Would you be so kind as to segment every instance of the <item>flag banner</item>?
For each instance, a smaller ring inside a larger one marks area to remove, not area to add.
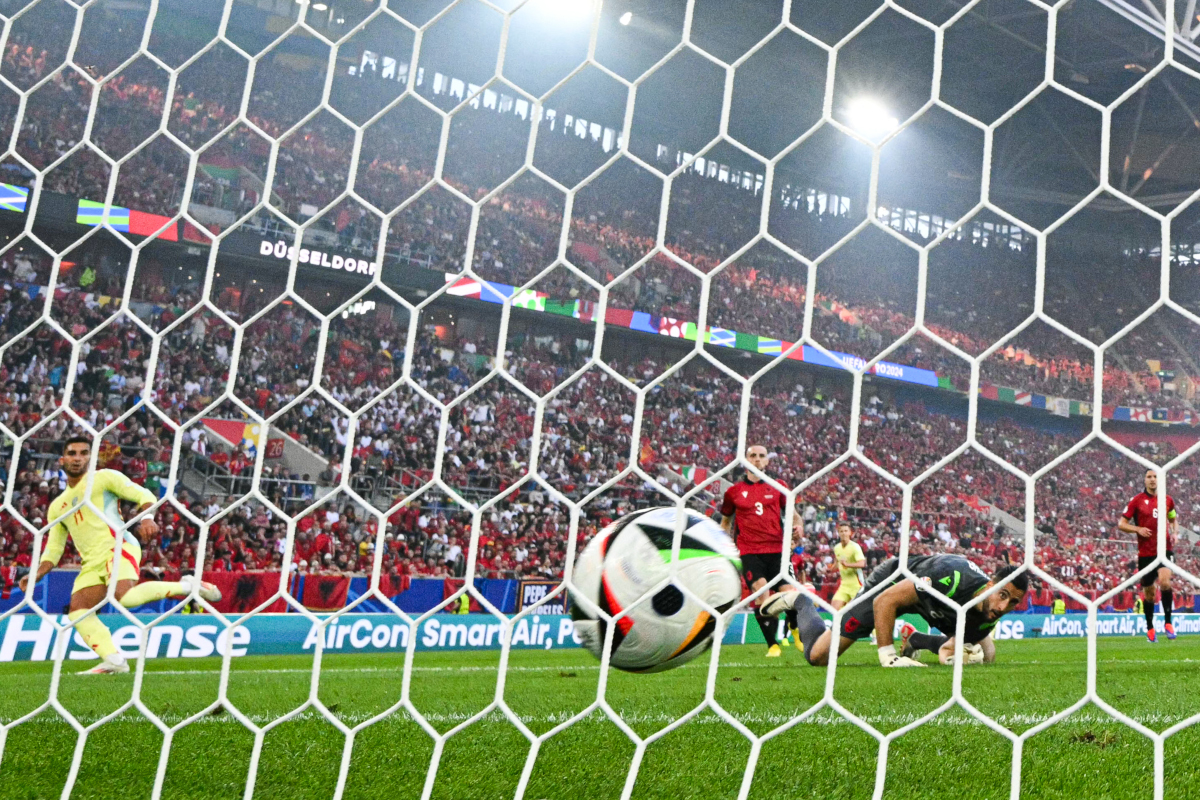
[[[758,352],[758,346],[759,338],[757,335],[735,332],[735,348],[753,352]]]
[[[1151,417],[1153,421],[1166,422],[1168,421],[1168,409],[1164,408],[1157,408],[1152,410]]]
[[[1150,409],[1146,408],[1131,408],[1129,411],[1129,419],[1132,421],[1150,421]]]
[[[783,344],[781,340],[758,336],[756,351],[761,354],[774,355],[779,355],[783,350]]]
[[[108,207],[106,220],[105,215],[106,206],[102,203],[94,201],[81,199],[78,203],[76,219],[76,223],[93,226],[100,225],[107,221],[112,228],[119,231],[129,232],[129,209],[116,206]]]
[[[207,236],[198,228],[190,222],[182,220],[182,239],[186,241],[207,245],[212,243],[212,237]],[[213,233],[219,233],[220,229],[217,225],[211,225],[208,230]]]
[[[548,296],[543,293],[530,289],[515,291],[512,295],[512,304],[514,308],[520,308],[528,310],[542,311],[545,310],[545,302]]]
[[[577,307],[576,317],[582,321],[594,321],[597,304],[592,301],[578,300]]]
[[[579,301],[575,300],[562,304],[546,298],[543,310],[548,313],[566,317],[579,318]]]
[[[213,418],[202,418],[202,423],[211,431],[226,441],[236,446],[240,444],[246,436],[247,423],[242,420],[224,420]]]
[[[707,333],[707,343],[717,346],[730,347],[735,347],[736,337],[735,332],[721,328],[715,327],[711,327]]]
[[[481,284],[478,280],[468,277],[463,277],[459,278],[450,274],[447,274],[448,281],[453,279],[454,283],[446,290],[450,295],[480,299],[482,289]]]
[[[669,317],[660,317],[658,334],[669,336],[673,338],[683,338],[685,323],[677,319]]]
[[[258,608],[279,590],[281,572],[223,572],[205,571],[202,579],[215,585],[221,590],[222,600],[213,606],[223,613],[245,613]],[[263,611],[275,613],[287,611],[287,605],[283,599],[276,599]]]
[[[481,288],[480,299],[492,303],[503,304],[505,300],[512,296],[516,291],[515,287],[505,284],[481,280],[480,283]]]
[[[235,166],[225,167],[210,163],[202,163],[198,165],[204,172],[220,184],[227,186],[233,186],[238,183],[240,176],[240,170]]]
[[[777,356],[788,350],[794,344],[783,340],[716,327],[701,330],[695,323],[671,317],[659,317],[650,313],[609,307],[605,312],[605,323],[613,326],[693,341],[697,339],[714,346],[735,348],[767,356]],[[598,304],[588,301],[557,302],[544,293],[533,290],[517,290],[509,285],[477,280],[445,273],[446,280],[452,284],[447,293],[501,304],[510,296],[515,307],[592,321]],[[1081,401],[1050,397],[1009,387],[981,383],[978,394],[985,399],[1017,404],[1048,411],[1059,416],[1092,415],[1091,403]],[[952,380],[933,371],[889,362],[880,362],[870,370],[874,375],[894,380],[953,391],[955,387]],[[788,354],[788,358],[827,367],[851,370],[863,369],[867,361],[851,354],[832,352],[830,357],[805,344]],[[1124,420],[1178,422],[1172,416],[1162,420],[1147,408],[1144,413],[1106,407],[1105,418]],[[1010,347],[1003,351],[1006,358],[1029,361],[1034,358],[1027,352]],[[821,307],[832,314],[847,310],[835,302],[820,301]],[[1180,388],[1193,389],[1190,381],[1181,381]],[[98,218],[99,211],[89,211]]]
[[[631,329],[648,333],[659,334],[659,328],[658,318],[646,312],[633,311],[629,312],[631,316],[629,321],[626,327]]]
[[[0,209],[16,212],[25,212],[28,198],[29,189],[4,183],[0,183]]]
[[[629,328],[633,317],[634,312],[628,310],[612,308],[607,308],[605,312],[605,324],[614,325],[621,327]]]
[[[350,577],[342,575],[330,575],[310,574],[302,577],[304,586],[302,597],[302,603],[306,608],[316,611],[332,611],[344,607],[349,587]]]
[[[381,574],[379,584],[379,593],[388,598],[393,599],[410,588],[411,584],[411,577],[407,575],[388,573],[390,574]]]
[[[128,215],[128,232],[138,235],[153,236],[157,239],[167,241],[178,241],[178,222],[172,222],[170,217],[133,210],[129,210]]]

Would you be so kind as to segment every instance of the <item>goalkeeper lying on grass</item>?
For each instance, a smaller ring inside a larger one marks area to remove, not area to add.
[[[896,652],[893,637],[895,622],[902,613],[918,614],[931,626],[943,631],[955,631],[957,611],[934,596],[935,592],[963,605],[995,585],[1005,584],[966,612],[965,629],[967,663],[980,663],[994,659],[994,648],[989,633],[1001,616],[1014,610],[1021,602],[1028,588],[1028,579],[1024,573],[1014,575],[1016,567],[1005,567],[990,578],[976,565],[965,557],[954,555],[910,556],[907,565],[918,581],[902,576],[896,557],[883,562],[870,575],[859,598],[847,606],[842,617],[839,654],[874,631],[881,665],[887,667],[925,666],[911,657],[919,649],[935,649],[942,664],[952,663],[956,646],[953,638],[943,636],[905,637],[901,654]],[[778,593],[762,607],[762,613],[774,616],[795,609],[799,633],[808,662],[819,667],[828,664],[832,635],[811,599],[801,591]],[[879,584],[887,585],[877,595],[864,597]]]

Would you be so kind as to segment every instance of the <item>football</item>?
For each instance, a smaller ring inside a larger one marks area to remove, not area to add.
[[[634,607],[615,622],[610,649],[610,665],[631,672],[656,672],[671,669],[696,657],[710,647],[717,622],[705,608],[680,590],[680,585],[721,613],[742,598],[738,553],[732,541],[716,522],[698,513],[663,506],[630,514],[605,527],[585,548],[575,564],[572,613],[577,634],[591,653],[601,658],[609,622],[592,612],[596,608],[613,617],[655,589],[669,574],[671,548],[679,514],[685,514],[677,573],[672,583],[657,589],[649,600]],[[591,605],[579,602],[582,595]]]

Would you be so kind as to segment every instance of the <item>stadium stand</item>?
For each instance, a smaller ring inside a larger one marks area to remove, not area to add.
[[[685,346],[611,332],[604,361],[578,376],[591,352],[590,328],[514,314],[505,354],[496,353],[497,312],[467,300],[440,297],[422,311],[408,352],[409,312],[380,293],[368,315],[335,317],[326,330],[294,298],[256,318],[284,285],[265,270],[217,276],[212,304],[243,325],[240,364],[230,363],[234,329],[201,303],[202,283],[164,252],[144,250],[128,304],[122,297],[129,260],[98,246],[61,265],[51,291],[52,263],[32,247],[9,251],[0,262],[0,343],[23,336],[0,363],[0,422],[17,435],[33,432],[10,475],[16,516],[0,518],[0,564],[29,568],[33,534],[62,483],[55,448],[70,426],[56,411],[71,381],[76,412],[98,426],[121,420],[105,439],[99,460],[209,520],[250,490],[257,453],[200,421],[187,426],[177,477],[168,475],[175,432],[195,415],[240,422],[251,408],[310,458],[307,472],[273,459],[264,464],[259,486],[278,509],[299,516],[291,566],[283,564],[287,519],[255,500],[244,501],[212,527],[203,567],[208,572],[272,570],[363,575],[374,561],[375,522],[363,503],[388,512],[382,570],[394,579],[463,576],[471,516],[441,488],[426,488],[443,445],[442,481],[469,501],[505,495],[486,516],[475,568],[480,577],[562,577],[569,515],[541,484],[528,481],[533,426],[543,426],[538,478],[572,500],[588,496],[629,466],[630,454],[659,484],[628,477],[588,501],[578,544],[629,509],[663,503],[660,484],[679,492],[689,468],[717,472],[737,458],[738,387],[716,368],[697,359],[648,394],[639,442],[633,441],[633,386],[649,385]],[[809,269],[772,244],[738,252],[756,231],[760,197],[755,191],[688,172],[675,181],[665,252],[655,252],[659,195],[624,185],[578,195],[568,232],[572,265],[533,280],[556,260],[563,221],[562,194],[528,174],[482,206],[473,272],[484,280],[536,288],[550,297],[595,302],[607,283],[609,307],[692,321],[701,319],[699,273],[718,271],[705,312],[709,325],[791,341],[803,333]],[[56,162],[80,139],[90,103],[97,103],[96,142],[115,158],[143,145],[166,110],[172,132],[191,147],[206,145],[190,199],[254,230],[293,234],[259,205],[262,199],[295,222],[312,217],[343,190],[349,175],[349,130],[329,113],[303,120],[320,76],[297,74],[278,62],[256,75],[244,120],[235,96],[205,96],[188,87],[233,85],[203,76],[245,67],[227,48],[197,62],[170,99],[157,68],[142,60],[97,91],[83,71],[63,71],[41,86],[26,112],[17,151],[39,170]],[[1106,447],[1093,445],[1037,483],[1036,562],[1081,592],[1101,592],[1131,575],[1135,544],[1114,531],[1119,510],[1140,484],[1141,468]],[[974,356],[1026,319],[1033,309],[1034,258],[1028,243],[970,223],[933,249],[925,319],[938,337]],[[910,329],[916,320],[916,254],[886,235],[869,231],[816,269],[813,339],[832,350],[870,359]],[[865,456],[907,482],[926,471],[965,440],[967,363],[930,339],[916,336],[887,357],[946,377],[943,388],[919,390],[872,380],[859,422]],[[916,487],[912,552],[963,552],[989,568],[1023,558],[1023,535],[1004,520],[1024,515],[1024,485],[978,453],[967,452]],[[749,438],[770,443],[773,476],[793,487],[832,463],[850,441],[846,374],[787,362],[752,388]],[[380,218],[360,203],[340,202],[313,226],[341,250],[418,269],[437,284],[462,269],[470,207],[446,188],[434,185],[391,221],[385,253],[377,254]],[[797,569],[826,594],[837,581],[830,550],[835,519],[855,521],[872,565],[898,550],[900,499],[896,486],[851,459],[815,480],[797,498],[805,524],[794,545]],[[1104,403],[1191,412],[1200,331],[1179,319],[1156,314],[1114,346],[1103,366]],[[1095,374],[1091,352],[1040,321],[1024,330],[983,364],[984,382],[1090,402]],[[1083,281],[1060,269],[1048,277],[1046,311],[1078,334],[1099,343],[1150,303],[1129,277],[1153,268],[1153,260],[1131,253],[1127,270]],[[433,168],[420,137],[387,136],[386,118],[364,144],[354,189],[387,212],[430,184]],[[1020,469],[1034,471],[1071,447],[1083,433],[1042,411],[995,408],[980,423],[979,442]],[[182,149],[160,136],[121,168],[113,204],[167,217],[179,212],[188,168]],[[504,159],[487,157],[495,139],[519,122],[469,108],[456,119],[445,183],[476,200],[507,176]],[[770,200],[779,240],[812,255],[840,240],[857,222],[839,208],[806,205],[780,195]],[[159,511],[160,535],[145,549],[144,570],[165,577],[196,567],[199,531],[167,504]],[[108,166],[84,150],[59,163],[44,179],[48,191],[99,202],[107,195]],[[3,74],[26,87],[44,78],[51,56],[33,44],[10,39]],[[1189,526],[1200,475],[1196,458],[1171,472],[1170,487]],[[1161,427],[1127,428],[1142,453],[1161,463],[1180,449]],[[303,302],[330,311],[359,290],[315,281],[294,289]],[[352,431],[338,408],[309,393],[324,334],[322,385],[348,409],[372,404]],[[52,326],[33,324],[48,300],[55,320],[77,339],[91,333],[72,376],[69,343]],[[500,356],[512,377],[535,395],[558,391],[539,420],[522,388],[491,372]],[[268,137],[282,137],[274,184],[262,185]],[[486,378],[488,382],[450,408],[447,440],[439,442],[440,409]],[[1196,572],[1195,533],[1176,545],[1181,565]],[[140,325],[169,330],[156,354]],[[230,384],[243,407],[209,405]],[[356,499],[337,490],[345,463]],[[22,169],[9,163],[5,180],[21,186]],[[711,514],[713,490],[693,502]],[[903,231],[923,244],[934,232]],[[137,402],[147,383],[153,409]]]

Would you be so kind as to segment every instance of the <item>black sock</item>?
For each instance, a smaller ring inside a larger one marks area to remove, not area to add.
[[[773,645],[777,644],[776,638],[777,622],[777,618],[768,616],[761,615],[756,610],[755,617],[764,636],[768,648]]]
[[[825,623],[810,598],[802,594],[797,600],[794,609],[797,623],[796,625],[803,645],[806,659],[811,664],[811,654],[817,641],[826,631]]]
[[[789,630],[794,629],[798,629],[797,615],[794,609],[785,613],[785,618],[787,622]]]
[[[1172,620],[1173,596],[1173,589],[1161,589],[1161,601],[1166,624],[1171,624]]]
[[[1154,603],[1153,599],[1144,599],[1144,613],[1148,631],[1153,630],[1154,624]]]
[[[909,638],[909,645],[915,650],[928,650],[936,655],[942,646],[949,640],[949,636],[915,632]]]

